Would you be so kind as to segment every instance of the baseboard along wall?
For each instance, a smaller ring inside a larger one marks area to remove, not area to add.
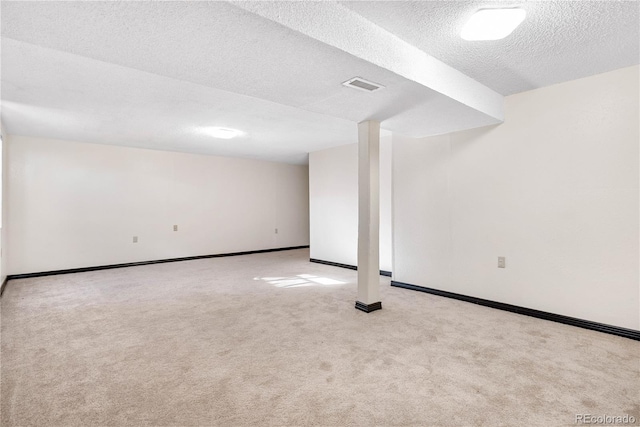
[[[337,267],[346,268],[353,270],[358,270],[357,266],[339,263],[328,261],[310,258],[310,262],[328,265]],[[390,271],[380,270],[380,275],[390,277],[392,277],[392,272]]]
[[[463,301],[510,312],[578,327],[619,336],[635,340],[640,341],[640,331],[590,321],[557,314],[542,311],[479,298],[450,292],[396,281],[391,281],[391,286],[408,289]]]
[[[0,297],[2,297],[2,293],[3,294],[9,278],[7,275],[0,285]]]
[[[601,332],[640,341],[640,331],[600,323],[542,311],[455,293],[411,284],[392,280],[390,286],[408,289],[454,299],[519,314]],[[78,268],[12,275],[7,276],[0,285],[0,298],[4,292],[10,280],[55,275],[111,269],[174,262],[211,258],[246,255],[271,252],[310,248],[306,246],[300,246],[228,253],[166,259]],[[321,260],[311,258],[310,262],[357,270],[357,266]],[[380,275],[391,277],[393,272],[380,270]]]
[[[267,249],[228,253],[194,256],[156,260],[97,266],[60,270],[10,275],[8,275],[2,286],[2,290],[4,290],[5,285],[8,280],[66,274],[101,270],[121,268],[147,265],[183,261],[222,257],[236,256],[263,253],[300,249],[309,248],[309,244],[303,246],[299,246]]]

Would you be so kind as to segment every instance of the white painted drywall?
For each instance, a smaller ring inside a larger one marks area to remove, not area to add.
[[[310,250],[311,258],[357,266],[358,217],[358,148],[356,143],[310,153],[309,158]],[[381,136],[380,150],[380,270],[392,271],[391,184],[391,135]]]
[[[3,141],[1,149],[1,170],[0,172],[1,179],[0,187],[1,185],[0,195],[1,201],[0,216],[1,214],[0,223],[0,284],[2,284],[6,278],[7,275],[8,243],[8,165],[7,167],[8,159],[8,136],[5,131],[5,127],[0,122],[0,131],[2,134],[2,139]]]
[[[308,167],[262,161],[150,150],[25,137],[11,135],[9,145],[9,220],[9,274],[16,274],[150,260],[295,246],[308,244]],[[132,243],[133,236],[138,236],[138,243]],[[173,231],[173,224],[178,225],[178,232]]]
[[[640,329],[639,246],[639,67],[635,66],[506,97],[506,122],[501,125],[424,139],[412,139],[394,135],[393,143],[394,251],[394,280],[634,329]],[[498,256],[506,256],[506,269],[497,268]]]
[[[381,136],[380,145],[380,167],[379,171],[380,177],[380,231],[379,236],[380,246],[379,253],[381,270],[389,271],[393,271],[393,258],[392,243],[393,237],[392,230],[392,135]]]

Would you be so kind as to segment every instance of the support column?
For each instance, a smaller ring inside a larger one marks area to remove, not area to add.
[[[358,124],[358,266],[358,298],[355,305],[357,309],[367,312],[375,311],[382,308],[380,299],[379,256],[379,164],[380,126],[379,122],[366,121]]]

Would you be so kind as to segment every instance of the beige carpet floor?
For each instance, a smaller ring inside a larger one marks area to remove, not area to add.
[[[162,264],[10,281],[1,302],[1,416],[3,426],[307,426],[563,426],[575,425],[576,414],[632,415],[640,421],[640,342],[389,286],[389,278],[381,278],[383,310],[368,314],[354,310],[356,271],[309,263],[308,249],[263,254]]]

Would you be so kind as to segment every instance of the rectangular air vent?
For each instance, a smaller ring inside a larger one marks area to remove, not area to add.
[[[369,92],[373,92],[378,90],[384,88],[382,85],[368,81],[359,77],[354,78],[342,83],[345,86],[364,91]]]

